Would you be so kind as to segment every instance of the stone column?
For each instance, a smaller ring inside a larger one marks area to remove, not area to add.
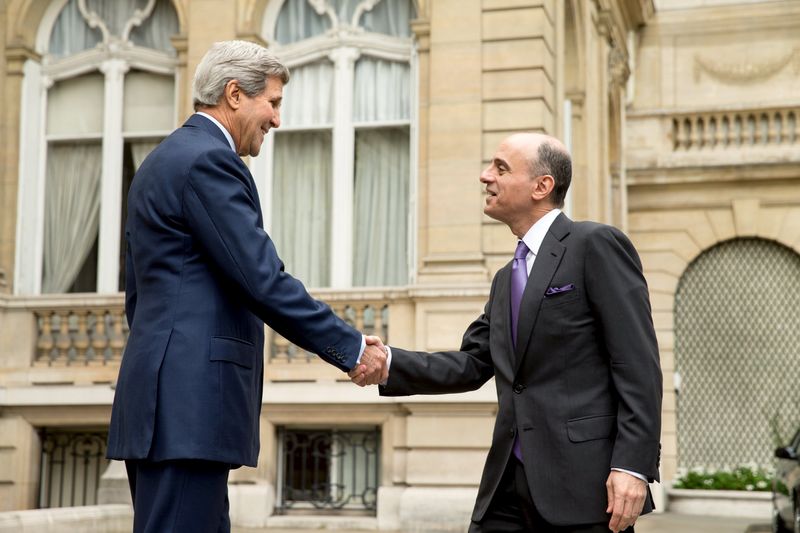
[[[430,51],[426,53],[428,60],[420,62],[420,114],[421,138],[427,142],[420,150],[418,254],[418,281],[423,284],[447,282],[487,281],[481,242],[480,185],[478,179],[481,168],[481,11],[479,3],[456,0],[440,0],[430,4]]]
[[[0,512],[15,510],[31,509],[36,508],[39,485],[40,443],[35,428],[22,417],[15,416],[0,418]]]
[[[556,105],[556,34],[555,27],[558,16],[555,2],[551,0],[483,0],[481,13],[482,35],[481,72],[482,85],[481,96],[483,113],[482,136],[482,166],[487,165],[497,147],[504,138],[516,132],[533,131],[556,134],[556,120],[559,115]],[[482,247],[491,273],[508,261],[514,246],[515,238],[505,225],[482,215]]]

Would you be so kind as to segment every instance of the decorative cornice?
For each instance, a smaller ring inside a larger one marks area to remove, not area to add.
[[[719,81],[732,84],[747,84],[766,80],[777,74],[790,64],[794,62],[794,74],[800,74],[800,47],[796,47],[781,56],[758,62],[749,61],[727,62],[717,61],[699,54],[694,55],[694,75],[695,81],[700,81],[701,74],[704,73]]]

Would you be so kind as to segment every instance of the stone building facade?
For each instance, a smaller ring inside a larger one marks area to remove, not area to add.
[[[191,114],[191,75],[203,54],[214,41],[237,38],[266,43],[296,72],[286,91],[284,126],[268,138],[263,156],[248,162],[260,189],[270,231],[277,239],[288,226],[278,214],[284,195],[302,197],[303,191],[279,189],[293,150],[329,162],[326,208],[334,213],[320,223],[333,242],[326,255],[292,249],[291,237],[281,237],[302,279],[315,279],[313,292],[362,329],[382,334],[390,344],[426,350],[454,348],[465,328],[483,309],[492,275],[509,260],[515,239],[505,226],[482,215],[483,189],[477,177],[504,136],[521,131],[542,131],[563,139],[574,155],[574,178],[566,209],[571,217],[613,223],[629,234],[640,253],[650,289],[664,375],[662,477],[667,487],[682,467],[768,464],[773,434],[786,435],[800,420],[800,404],[790,392],[797,377],[800,277],[800,6],[794,1],[674,0],[388,0],[355,2],[304,0],[130,0],[121,14],[98,0],[5,0],[0,3],[0,163],[0,511],[97,502],[56,487],[63,479],[95,492],[106,465],[99,459],[127,329],[119,289],[124,194],[142,152]],[[344,376],[271,334],[266,353],[261,457],[258,468],[236,470],[231,477],[232,515],[239,524],[300,526],[315,521],[348,520],[359,527],[392,530],[451,528],[467,521],[489,443],[496,407],[493,384],[464,395],[380,399],[375,390],[352,387]],[[374,160],[365,153],[378,142],[405,170],[391,176],[403,185],[381,201],[401,204],[398,259],[408,268],[359,277],[358,189]],[[75,162],[77,145],[94,164],[93,207],[81,207],[80,214],[95,241],[70,237],[84,252],[77,264],[59,245],[58,198],[54,179]],[[91,458],[93,471],[67,465],[67,457]],[[376,112],[359,107],[381,87]],[[381,107],[381,95],[399,102],[394,112]],[[667,502],[662,487],[654,487],[661,505]],[[79,26],[83,41],[69,40]],[[317,22],[293,26],[302,16]],[[325,265],[306,272],[303,264]]]

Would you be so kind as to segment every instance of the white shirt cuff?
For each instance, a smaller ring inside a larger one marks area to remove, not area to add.
[[[649,483],[646,477],[636,472],[631,471],[629,470],[618,468],[611,468],[612,471],[617,471],[626,473],[635,477],[645,482],[645,483]]]

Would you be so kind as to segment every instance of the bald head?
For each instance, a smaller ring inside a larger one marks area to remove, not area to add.
[[[552,176],[554,181],[554,187],[550,197],[552,205],[559,208],[563,207],[566,194],[571,182],[572,171],[570,154],[562,142],[555,138],[545,134],[527,132],[511,135],[504,141],[525,155],[528,161],[530,177],[534,177],[546,175]]]

